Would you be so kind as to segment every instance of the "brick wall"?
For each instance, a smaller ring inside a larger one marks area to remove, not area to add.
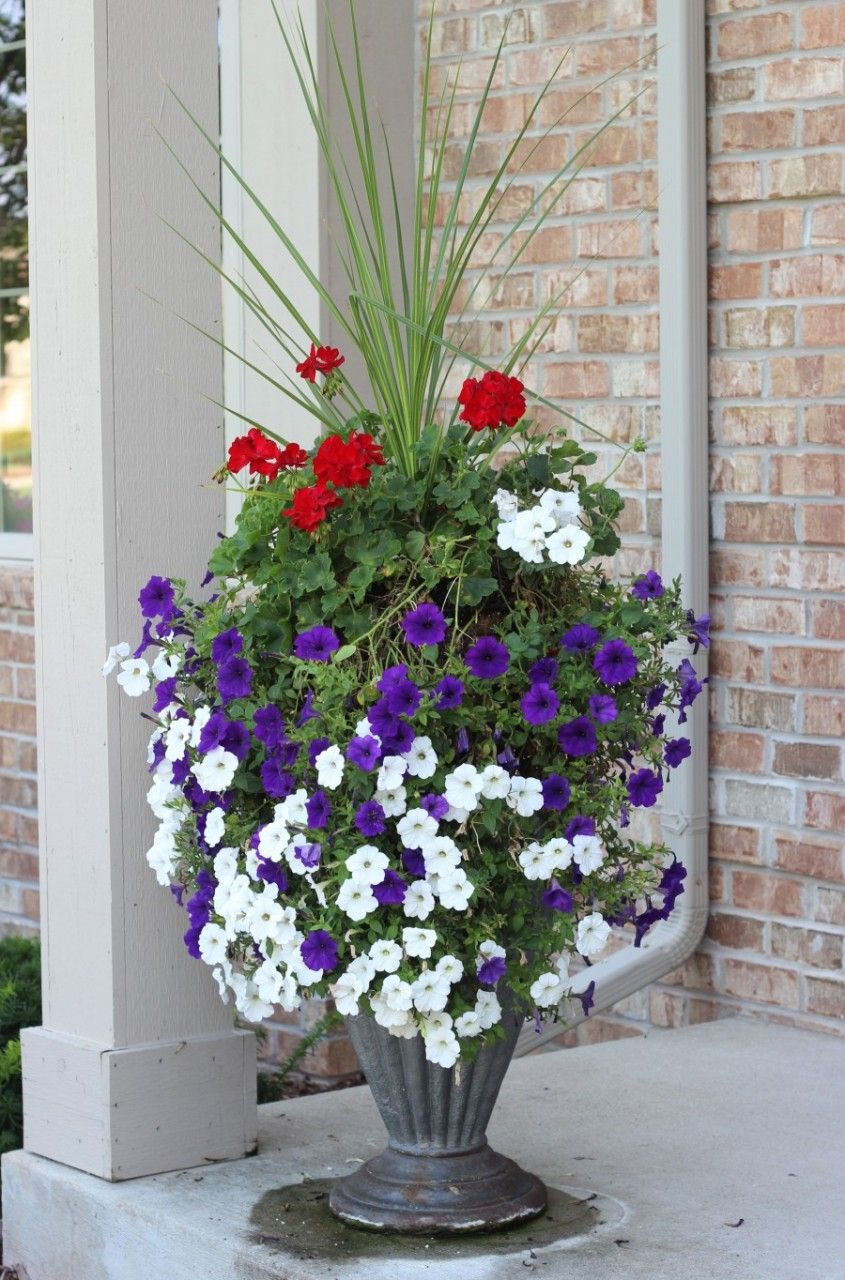
[[[737,1012],[841,1033],[845,1022],[842,950],[843,905],[841,743],[845,719],[843,640],[845,571],[842,489],[845,472],[845,305],[845,214],[841,150],[845,128],[845,4],[710,0],[708,77],[711,223],[712,597],[712,910],[707,940],[683,969],[606,1017],[590,1020],[564,1042],[637,1034],[649,1025],[672,1026]],[[464,211],[523,121],[528,100],[569,49],[559,83],[544,107],[534,140],[552,126],[503,202],[503,221],[485,237],[475,271],[485,277],[477,296],[492,295],[472,338],[495,357],[552,294],[561,294],[566,307],[532,362],[530,382],[619,443],[644,437],[649,452],[629,457],[616,477],[627,499],[620,569],[633,570],[659,559],[660,478],[657,294],[655,0],[545,0],[514,6],[475,0],[440,0],[435,81],[464,64],[454,131],[453,174],[507,9],[514,9],[505,52],[476,149]],[[37,918],[31,577],[24,569],[0,569],[0,707],[0,928],[23,928]],[[564,158],[575,155],[593,130],[619,112],[569,182],[552,219],[515,272],[502,282],[488,263],[510,220],[518,218]],[[354,1069],[347,1040],[336,1033],[303,1062],[314,1076],[338,1079]],[[286,1057],[323,1011],[318,1007],[269,1026],[264,1056]],[[618,455],[599,444],[599,472]],[[421,33],[431,0],[416,0]]]

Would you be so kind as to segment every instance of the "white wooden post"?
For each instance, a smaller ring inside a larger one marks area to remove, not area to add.
[[[196,588],[223,517],[222,495],[207,482],[224,455],[221,415],[202,395],[221,399],[222,368],[219,350],[175,318],[171,306],[207,329],[220,331],[220,290],[213,273],[190,254],[158,217],[162,214],[213,255],[219,251],[218,229],[154,133],[154,125],[174,144],[216,199],[219,177],[216,158],[175,108],[164,85],[172,83],[214,135],[218,118],[217,5],[206,0],[29,0],[28,11],[32,233],[41,863],[44,954],[44,1026],[24,1033],[25,1147],[111,1180],[243,1156],[256,1140],[254,1038],[235,1029],[205,966],[189,958],[182,947],[185,915],[156,883],[144,860],[153,825],[145,803],[144,727],[138,708],[99,674],[107,644],[139,634],[136,593],[151,572],[184,573]]]

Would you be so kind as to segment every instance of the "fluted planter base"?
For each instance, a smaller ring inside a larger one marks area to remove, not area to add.
[[[457,1155],[429,1156],[388,1148],[335,1185],[330,1196],[331,1211],[346,1223],[371,1229],[424,1235],[462,1233],[495,1230],[531,1219],[544,1211],[547,1205],[546,1189],[540,1180],[485,1144],[480,1150]]]
[[[481,1049],[474,1060],[446,1069],[426,1061],[423,1038],[401,1039],[393,1036],[365,1014],[347,1019],[348,1030],[390,1138],[387,1149],[335,1184],[329,1200],[331,1211],[342,1220],[358,1227],[422,1235],[468,1233],[499,1229],[531,1219],[547,1209],[547,1192],[540,1180],[488,1145],[485,1130],[515,1047],[522,1020],[514,1011],[507,1011],[504,1038]]]

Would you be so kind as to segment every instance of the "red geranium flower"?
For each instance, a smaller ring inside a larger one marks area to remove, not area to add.
[[[281,469],[301,467],[307,459],[307,455],[298,445],[291,443],[280,449],[278,445],[256,428],[252,428],[247,434],[234,440],[230,446],[228,456],[228,470],[234,474],[248,466],[251,475],[262,475],[269,479],[275,479]]]
[[[464,407],[459,419],[469,424],[475,432],[484,428],[497,429],[503,425],[512,427],[524,416],[526,409],[523,384],[518,379],[496,371],[487,371],[480,380],[472,378],[465,380],[457,401]]]
[[[329,436],[320,445],[314,458],[314,473],[320,481],[332,483],[336,488],[367,487],[370,481],[372,466],[385,464],[381,448],[370,434],[353,432],[345,442],[340,435]]]
[[[328,510],[342,505],[342,500],[321,481],[315,485],[301,488],[294,493],[292,506],[282,512],[296,527],[311,533],[325,520]]]
[[[337,369],[344,363],[345,359],[336,348],[325,346],[318,347],[312,342],[308,356],[302,361],[296,365],[296,371],[305,379],[311,382],[315,381],[317,373],[328,374]]]

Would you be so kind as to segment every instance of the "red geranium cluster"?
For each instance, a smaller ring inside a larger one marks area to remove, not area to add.
[[[305,379],[311,382],[315,381],[317,373],[327,375],[337,369],[343,364],[345,359],[336,348],[325,346],[318,347],[312,342],[309,353],[302,362],[296,364],[296,371]]]
[[[297,527],[307,532],[313,532],[326,517],[328,511],[342,505],[342,499],[336,494],[337,489],[369,486],[372,467],[386,465],[382,450],[369,433],[352,431],[346,441],[340,435],[332,435],[323,440],[314,456],[313,468],[317,483],[297,490],[293,496],[292,505],[281,513]]]
[[[247,434],[234,440],[230,446],[228,456],[228,470],[234,474],[248,466],[251,475],[261,475],[273,481],[282,469],[302,467],[307,460],[307,454],[298,444],[290,443],[282,448],[256,428],[251,428]]]
[[[466,379],[457,401],[464,407],[459,419],[469,424],[475,432],[484,428],[497,429],[503,425],[513,427],[524,416],[526,409],[523,383],[517,379],[496,371],[487,371],[480,380],[473,378]]]
[[[372,467],[386,465],[382,450],[369,433],[361,433],[353,431],[345,442],[340,435],[329,436],[320,445],[314,458],[313,469],[318,480],[332,483],[336,488],[367,487],[370,482]]]

